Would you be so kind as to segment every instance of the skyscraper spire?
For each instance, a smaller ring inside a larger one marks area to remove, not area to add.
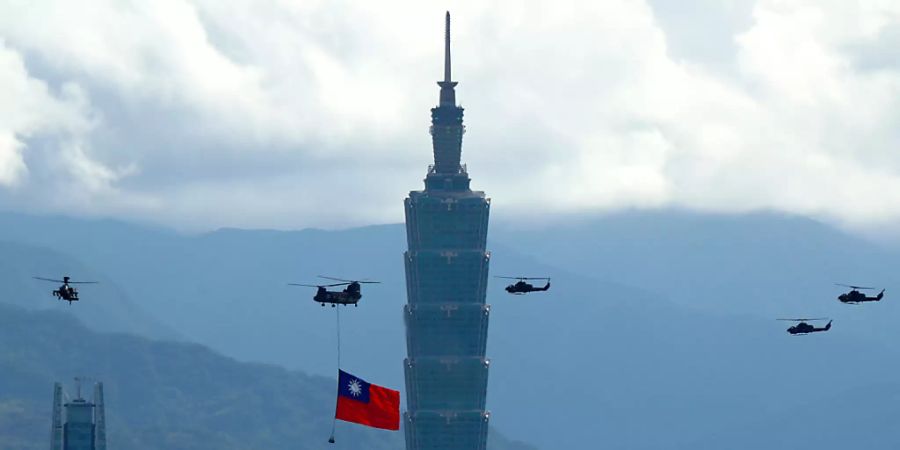
[[[450,39],[450,14],[448,10],[445,17],[445,49],[444,72],[444,80],[437,83],[441,88],[439,106],[456,106],[455,101],[455,87],[458,83],[451,80],[451,62]]]
[[[444,78],[444,82],[447,83],[451,82],[451,63],[450,40],[450,14],[447,10],[445,21],[445,57]]]
[[[451,80],[450,27],[450,15],[448,10],[445,17],[445,43],[444,80],[436,82],[440,87],[439,105],[431,110],[432,120],[431,130],[434,154],[433,172],[444,175],[449,174],[460,174],[465,172],[460,164],[462,137],[464,131],[463,120],[463,108],[456,105],[455,94],[455,87],[458,83]],[[468,189],[468,177],[460,178],[459,183],[451,182],[453,189]],[[434,183],[444,183],[443,178],[439,181],[435,180],[425,182],[435,188]]]

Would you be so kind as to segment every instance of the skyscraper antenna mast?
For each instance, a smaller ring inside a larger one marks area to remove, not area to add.
[[[445,18],[445,59],[444,78],[444,82],[451,82],[451,61],[450,38],[450,14],[447,10]]]
[[[445,17],[445,49],[444,72],[444,79],[437,83],[441,88],[439,106],[446,106],[455,107],[455,93],[454,88],[458,83],[451,81],[451,71],[450,28],[450,14],[448,10]]]

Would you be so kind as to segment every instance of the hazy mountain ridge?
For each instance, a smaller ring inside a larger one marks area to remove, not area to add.
[[[92,328],[103,331],[128,332],[158,338],[176,339],[180,337],[179,333],[164,325],[131,300],[126,291],[132,288],[123,289],[117,280],[111,279],[90,265],[67,253],[36,245],[5,241],[0,232],[0,303],[12,304],[30,310],[45,310],[68,306],[68,311]],[[58,279],[67,274],[71,274],[74,280],[89,281],[99,281],[100,285],[76,286],[84,296],[92,301],[68,304],[50,294],[62,284],[32,279],[33,275]]]
[[[103,381],[105,386],[110,447],[134,450],[167,449],[223,450],[232,449],[395,449],[402,446],[402,433],[394,433],[339,423],[336,446],[326,444],[334,408],[334,379],[310,376],[267,365],[241,363],[214,353],[196,344],[158,342],[122,334],[100,334],[90,331],[65,314],[50,312],[28,312],[21,309],[0,305],[0,449],[28,450],[46,448],[49,437],[50,412],[53,381],[69,381],[74,373]],[[528,446],[511,442],[491,433],[491,450],[535,450]]]
[[[750,448],[804,445],[804,436],[827,431],[833,444],[880,435],[885,445],[868,448],[892,448],[899,431],[881,425],[880,415],[894,412],[888,405],[847,402],[848,396],[878,383],[892,396],[900,366],[893,343],[900,337],[900,309],[890,293],[900,291],[892,274],[900,254],[808,220],[777,215],[715,216],[660,212],[623,214],[529,230],[495,226],[490,244],[492,275],[553,275],[553,288],[547,293],[514,298],[502,292],[503,281],[492,279],[489,294],[492,311],[488,356],[492,359],[488,404],[495,427],[545,448],[582,448],[598,442],[612,448],[643,449],[674,448]],[[268,362],[327,376],[334,371],[334,311],[311,302],[312,290],[284,286],[287,281],[311,282],[316,274],[379,279],[385,284],[365,287],[362,306],[343,310],[344,367],[400,387],[405,346],[401,312],[406,297],[401,254],[406,246],[402,224],[336,231],[284,231],[222,230],[193,237],[165,233],[154,247],[153,230],[139,229],[141,258],[134,257],[135,245],[121,230],[112,244],[99,239],[79,248],[79,239],[55,237],[51,225],[25,226],[29,222],[49,219],[20,217],[0,222],[0,232],[76,253],[127,287],[152,279],[152,289],[128,293],[158,318],[190,338],[238,359]],[[837,303],[835,281],[850,281],[866,276],[884,283],[889,297],[879,304],[853,307]],[[832,315],[836,325],[828,334],[791,338],[774,318],[788,315]],[[817,419],[848,414],[874,427],[839,427]],[[747,438],[749,425],[765,437]],[[28,229],[47,229],[46,237],[37,236]],[[814,406],[819,415],[796,414]],[[822,449],[845,448],[825,442]]]
[[[644,288],[678,304],[707,311],[766,315],[792,313],[794,309],[808,307],[810,297],[833,301],[843,289],[833,283],[844,283],[887,288],[889,292],[900,287],[895,274],[900,262],[900,247],[886,243],[880,244],[854,236],[807,218],[769,213],[741,215],[704,215],[677,211],[651,212],[647,211],[617,214],[596,218],[566,221],[546,229],[501,227],[495,230],[495,236],[507,242],[517,242],[517,251],[539,258],[546,263],[601,280],[608,280]],[[733,300],[722,303],[719,293]],[[546,239],[548,229],[553,231],[553,239]]]

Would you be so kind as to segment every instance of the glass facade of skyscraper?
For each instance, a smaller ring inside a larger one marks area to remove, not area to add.
[[[78,384],[77,397],[67,403],[62,403],[64,395],[61,383],[55,383],[54,390],[51,432],[51,450],[106,450],[106,425],[102,383],[97,383],[94,387],[94,401],[90,402],[81,397],[81,379],[76,379]]]
[[[93,420],[94,404],[88,402],[83,399],[76,399],[65,405],[66,415],[66,422],[63,429],[64,450],[94,450],[94,425]]]

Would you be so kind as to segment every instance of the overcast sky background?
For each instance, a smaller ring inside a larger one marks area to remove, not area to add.
[[[466,109],[463,157],[476,187],[493,198],[495,217],[540,220],[550,213],[596,213],[628,208],[679,208],[723,212],[773,210],[808,216],[853,229],[900,230],[900,2],[893,0],[848,1],[844,0],[461,1],[449,2],[337,0],[259,1],[243,0],[67,1],[7,0],[0,2],[0,209],[122,218],[196,231],[228,226],[272,228],[339,227],[402,221],[402,199],[410,189],[419,189],[430,160],[429,109],[436,104],[442,61],[443,13],[449,7],[453,16],[454,78],[460,82],[457,98]]]

